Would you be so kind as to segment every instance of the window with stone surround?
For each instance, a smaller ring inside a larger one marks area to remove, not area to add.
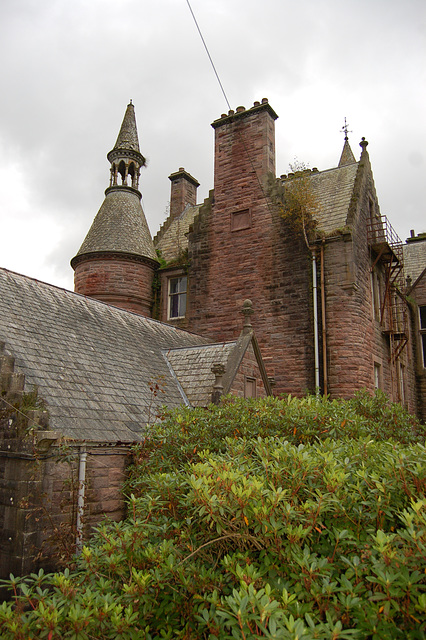
[[[374,385],[375,389],[380,389],[381,387],[381,365],[375,361],[374,366]]]
[[[187,277],[184,276],[169,278],[168,284],[169,292],[168,319],[182,318],[185,317],[186,312],[187,292]]]
[[[370,274],[371,291],[372,301],[372,305],[373,317],[378,321],[380,321],[381,310],[380,303],[380,282],[379,277],[377,272],[374,268]]]
[[[422,359],[423,367],[426,368],[426,305],[419,307],[419,316],[420,338],[421,345]]]
[[[244,380],[244,397],[247,398],[257,397],[256,379],[251,377],[246,376]]]
[[[398,383],[399,399],[398,397],[399,402],[405,405],[406,400],[405,395],[406,397],[405,390],[406,386],[405,381],[406,377],[405,372],[405,368],[404,364],[400,363],[399,362],[398,373]]]

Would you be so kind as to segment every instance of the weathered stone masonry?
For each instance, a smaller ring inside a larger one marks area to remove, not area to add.
[[[244,298],[250,298],[256,311],[256,332],[269,376],[275,378],[278,392],[290,389],[298,394],[313,386],[312,360],[313,356],[312,340],[308,340],[311,318],[310,301],[309,256],[302,238],[290,234],[268,192],[268,176],[275,175],[274,121],[277,116],[266,100],[247,110],[241,109],[214,122],[215,136],[215,178],[214,191],[208,204],[202,206],[189,235],[189,296],[188,325],[191,330],[208,335],[217,340],[229,339],[236,332],[234,308],[241,307]],[[299,330],[294,331],[295,322]]]
[[[36,391],[24,395],[25,376],[14,371],[14,358],[4,353],[4,344],[1,342],[0,369],[1,388],[0,407],[0,578],[7,578],[10,574],[23,575],[42,567],[46,570],[52,570],[60,566],[61,559],[70,561],[75,551],[76,533],[79,454],[82,444],[61,439],[60,434],[50,431],[48,425],[48,413],[41,407],[42,403]],[[120,520],[124,515],[124,502],[121,491],[129,458],[129,451],[126,447],[97,446],[93,444],[86,447],[88,459],[85,483],[85,500],[83,520],[83,540],[89,535],[92,528],[106,516],[114,520]]]

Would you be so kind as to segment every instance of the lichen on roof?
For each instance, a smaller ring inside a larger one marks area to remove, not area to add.
[[[148,423],[154,420],[161,406],[177,407],[184,402],[179,386],[167,366],[161,351],[179,347],[200,346],[208,342],[205,338],[139,315],[11,272],[0,268],[0,341],[5,342],[7,353],[15,357],[15,370],[25,375],[27,391],[36,386],[49,411],[49,427],[70,439],[101,442],[130,442],[140,440]],[[150,389],[152,380],[161,380],[164,392],[154,399]]]
[[[154,245],[156,249],[160,251],[162,258],[168,263],[175,261],[179,255],[187,250],[188,246],[188,236],[189,228],[193,223],[195,218],[199,211],[201,205],[187,206],[181,214],[169,222],[166,220],[167,228],[162,232],[160,231],[154,239]]]
[[[116,252],[127,253],[149,258],[157,262],[157,256],[154,248],[149,229],[138,195],[134,190],[120,186],[115,188],[108,189],[104,201],[97,214],[88,233],[76,256],[96,252]]]

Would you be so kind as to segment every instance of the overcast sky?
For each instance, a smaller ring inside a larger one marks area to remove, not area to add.
[[[0,265],[72,290],[73,274],[68,262],[76,253],[101,204],[110,177],[106,153],[113,147],[129,98],[135,105],[141,151],[149,161],[140,178],[144,210],[153,235],[165,218],[170,192],[169,175],[182,166],[200,181],[199,202],[206,197],[213,184],[213,130],[209,124],[228,109],[185,0],[0,0],[1,99],[0,104]],[[277,174],[287,173],[294,158],[320,170],[336,166],[342,149],[344,117],[348,119],[350,144],[357,159],[360,153],[359,140],[367,137],[380,206],[403,240],[411,230],[426,231],[426,1],[416,0],[190,0],[232,108],[266,98],[279,116],[276,125]]]

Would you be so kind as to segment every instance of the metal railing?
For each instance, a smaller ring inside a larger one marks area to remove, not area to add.
[[[375,251],[382,260],[387,263],[390,271],[390,278],[392,282],[397,285],[400,289],[404,287],[403,260],[403,243],[385,215],[376,215],[369,219],[367,226],[367,239],[368,243]]]

